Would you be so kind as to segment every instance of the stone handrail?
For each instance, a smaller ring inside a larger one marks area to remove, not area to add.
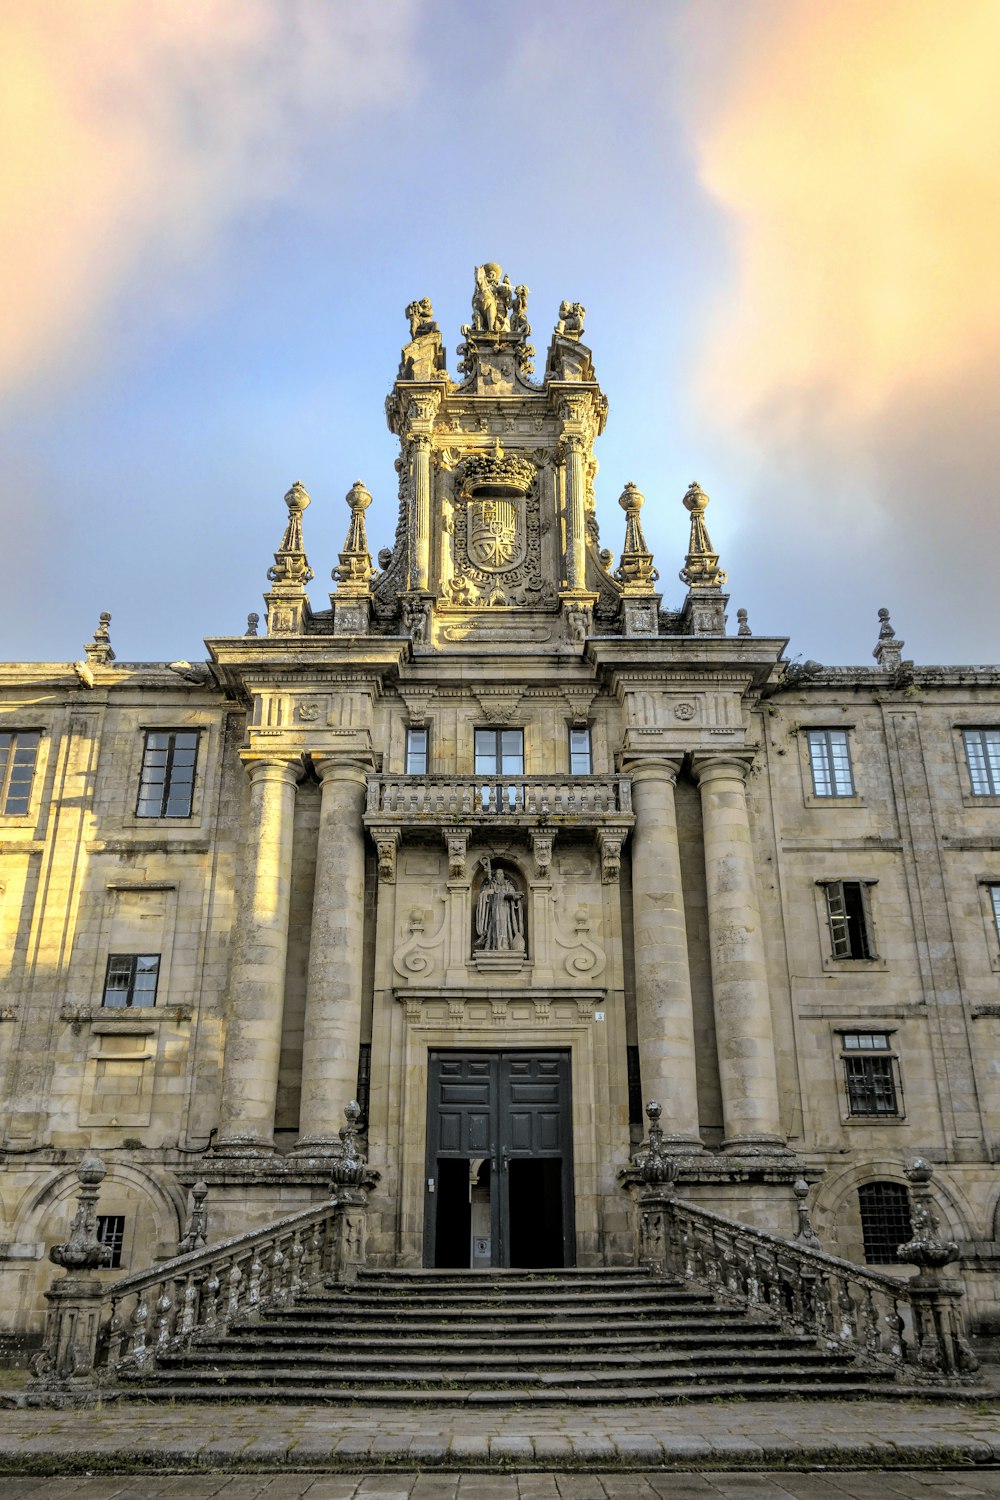
[[[66,1276],[46,1293],[50,1303],[43,1346],[31,1365],[37,1384],[112,1382],[118,1370],[149,1370],[161,1355],[198,1339],[223,1333],[230,1325],[255,1321],[266,1308],[285,1305],[306,1289],[339,1270],[340,1228],[344,1215],[340,1199],[336,1195],[320,1205],[301,1210],[267,1226],[161,1262],[158,1266],[105,1283],[92,1276]]]
[[[380,775],[368,777],[367,816],[382,818],[418,819],[453,818],[459,819],[541,817],[614,818],[632,820],[631,781],[619,776],[565,777],[512,775],[494,776],[428,777]]]
[[[694,1205],[652,1185],[639,1199],[642,1261],[666,1274],[702,1282],[724,1299],[761,1316],[813,1335],[822,1347],[849,1351],[863,1366],[894,1369],[898,1376],[954,1379],[974,1372],[978,1365],[964,1337],[961,1283],[926,1274],[905,1280],[871,1270]]]

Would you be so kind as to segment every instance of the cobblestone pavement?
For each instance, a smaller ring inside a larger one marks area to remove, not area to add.
[[[643,1474],[625,1473],[495,1475],[479,1473],[389,1474],[358,1476],[188,1474],[177,1476],[145,1476],[0,1479],[0,1500],[159,1500],[901,1500],[964,1500],[1000,1496],[1000,1471],[960,1470],[933,1473],[925,1471],[794,1473],[787,1472]]]
[[[151,1470],[215,1469],[242,1473],[246,1496],[284,1497],[286,1491],[266,1488],[277,1470],[359,1471],[387,1486],[384,1495],[406,1494],[406,1474],[425,1469],[460,1472],[479,1471],[463,1481],[485,1500],[518,1494],[509,1487],[514,1471],[618,1470],[623,1495],[646,1493],[623,1470],[672,1469],[757,1470],[782,1466],[842,1468],[1000,1465],[1000,1402],[993,1399],[973,1404],[916,1401],[696,1403],[666,1406],[422,1409],[253,1405],[109,1405],[89,1410],[18,1409],[0,1412],[0,1474],[138,1473]],[[152,1480],[135,1478],[129,1486],[103,1490],[113,1482],[102,1476],[96,1490],[69,1487],[65,1493],[138,1500]],[[313,1500],[353,1494],[345,1475],[308,1492]],[[530,1477],[540,1495],[554,1495],[551,1475]],[[759,1492],[760,1475],[745,1473],[739,1493]],[[182,1497],[194,1475],[161,1492]],[[243,1500],[244,1490],[224,1490],[229,1500]],[[249,1474],[256,1467],[271,1469],[272,1478]],[[876,1494],[868,1478],[857,1493]],[[424,1500],[424,1492],[414,1480],[411,1493]],[[583,1486],[581,1497],[604,1492]],[[1000,1498],[1000,1466],[993,1490]]]

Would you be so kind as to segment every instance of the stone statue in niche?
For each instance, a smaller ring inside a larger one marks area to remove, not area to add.
[[[525,943],[522,893],[502,868],[493,869],[490,857],[483,855],[479,861],[485,875],[478,896],[475,915],[476,940],[475,949],[482,952],[491,951],[524,952]]]

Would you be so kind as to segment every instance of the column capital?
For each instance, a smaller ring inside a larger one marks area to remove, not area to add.
[[[730,752],[710,753],[695,753],[692,762],[692,771],[699,785],[704,785],[717,780],[737,780],[745,784],[754,760],[754,752]]]
[[[361,788],[367,789],[368,777],[373,771],[372,761],[347,753],[333,751],[332,753],[314,752],[311,756],[311,763],[322,784],[337,781],[350,782]]]
[[[622,758],[621,773],[629,778],[634,784],[652,780],[676,782],[680,772],[683,757],[679,754],[675,757],[651,753],[647,755],[629,756]]]
[[[282,781],[294,786],[302,777],[304,768],[301,756],[259,755],[252,752],[244,752],[242,758],[245,772],[252,783],[259,781]]]

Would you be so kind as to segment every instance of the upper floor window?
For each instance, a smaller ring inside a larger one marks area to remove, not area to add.
[[[152,1007],[156,1004],[160,955],[111,954],[108,959],[102,1004],[108,1008]]]
[[[407,775],[426,775],[428,768],[428,731],[426,727],[408,727],[406,731],[405,768]]]
[[[887,1181],[877,1181],[860,1186],[858,1192],[865,1261],[874,1264],[893,1264],[898,1262],[897,1247],[913,1239],[908,1191],[903,1185]]]
[[[475,731],[475,771],[477,775],[524,775],[524,742],[522,729],[477,729]]]
[[[849,1113],[853,1116],[895,1116],[900,1113],[894,1059],[891,1048],[890,1034],[882,1032],[847,1032],[842,1035],[843,1058]]]
[[[856,793],[850,755],[848,735],[845,730],[827,729],[809,729],[807,735],[814,796],[820,797],[853,797]]]
[[[971,788],[973,796],[1000,796],[1000,728],[984,728],[980,729],[964,729],[962,733],[971,783]]]
[[[105,1269],[116,1269],[121,1267],[125,1227],[125,1217],[121,1215],[98,1215],[96,1221],[96,1237],[99,1243],[111,1251],[110,1257],[105,1263]]]
[[[146,731],[139,791],[136,813],[138,817],[161,818],[185,818],[191,816],[198,743],[198,731]]]
[[[1000,884],[991,884],[988,888],[997,939],[1000,943]]]
[[[591,732],[589,727],[570,727],[569,732],[569,767],[571,775],[592,775],[592,753]]]
[[[831,937],[833,958],[847,960],[871,960],[877,958],[870,908],[868,883],[860,881],[837,881],[824,882]]]
[[[28,814],[32,783],[40,738],[39,731],[15,731],[0,733],[0,813],[7,816],[22,816]]]

